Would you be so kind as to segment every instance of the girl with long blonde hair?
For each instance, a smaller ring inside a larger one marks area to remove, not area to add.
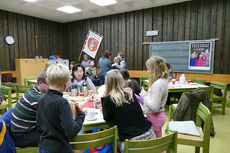
[[[168,90],[168,70],[165,62],[163,58],[159,56],[152,56],[147,60],[146,64],[148,73],[149,73],[149,88],[147,93],[143,88],[140,94],[141,97],[143,98],[144,104],[143,108],[146,114],[149,121],[152,122],[152,126],[155,132],[157,138],[162,136],[161,129],[165,122],[166,118],[164,110],[164,107],[167,100]]]
[[[124,81],[122,76],[119,72],[118,70],[111,70],[106,74],[105,79],[105,84],[106,88],[103,96],[101,100],[102,100],[102,107],[104,120],[107,121],[114,122],[118,127],[118,133],[119,139],[118,144],[118,148],[121,153],[124,151],[124,141],[125,139],[136,140],[146,140],[155,138],[155,134],[151,126],[151,124],[144,116],[141,108],[135,96],[133,96],[133,92],[131,88],[124,88]]]

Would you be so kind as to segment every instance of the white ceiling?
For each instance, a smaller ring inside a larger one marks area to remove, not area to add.
[[[26,2],[22,0],[0,0],[0,9],[12,12],[14,12],[27,15],[45,19],[63,23],[90,18],[102,16],[124,12],[126,12],[159,6],[182,2],[186,1],[190,1],[188,0],[117,0],[118,2],[117,4],[104,7],[98,6],[94,4],[89,2],[89,0],[38,0],[37,2],[31,3]],[[71,5],[78,8],[82,10],[82,11],[77,13],[69,14],[55,10],[59,7],[65,6],[66,5]]]

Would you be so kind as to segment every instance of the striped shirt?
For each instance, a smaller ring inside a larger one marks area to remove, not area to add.
[[[23,95],[18,101],[15,107],[14,108],[11,119],[11,125],[10,127],[12,132],[26,132],[34,129],[35,127],[36,129],[36,116],[38,100],[39,100],[42,94],[41,93],[38,89],[37,86],[34,86]]]

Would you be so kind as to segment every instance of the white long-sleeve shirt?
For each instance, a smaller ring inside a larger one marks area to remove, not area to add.
[[[164,107],[167,100],[168,92],[168,79],[163,79],[161,78],[157,80],[149,87],[147,95],[143,97],[144,103],[144,107],[143,107],[145,112],[148,113],[153,113],[160,112],[164,111]]]

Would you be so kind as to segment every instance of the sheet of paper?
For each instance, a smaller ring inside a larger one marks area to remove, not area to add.
[[[187,134],[189,135],[200,136],[200,133],[199,133],[195,124],[194,121],[170,121],[169,124],[169,130],[172,131],[178,131],[178,133]]]

